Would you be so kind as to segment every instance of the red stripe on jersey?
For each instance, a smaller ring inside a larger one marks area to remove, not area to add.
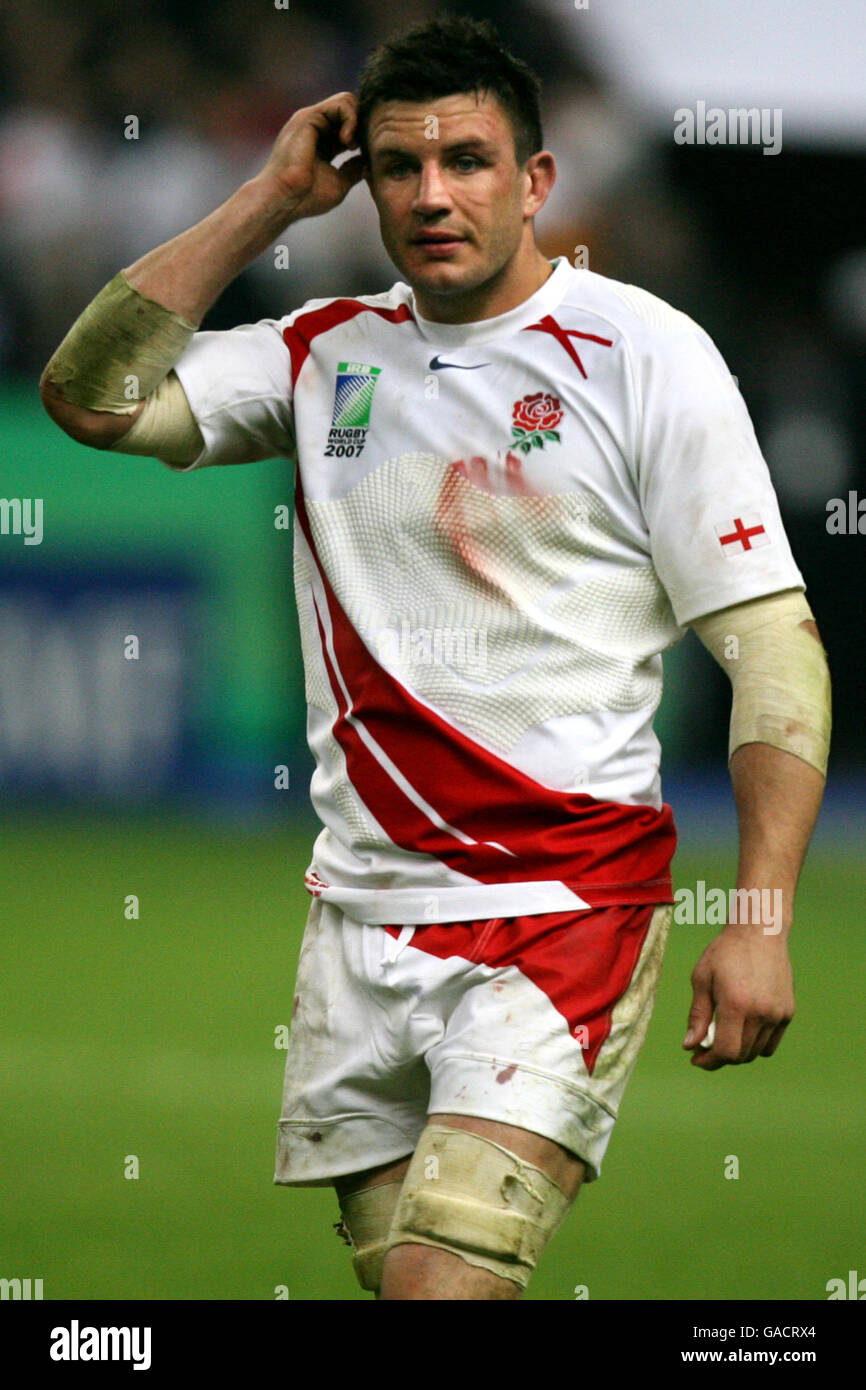
[[[317,555],[297,471],[296,506],[299,521],[322,579],[331,623],[336,664],[351,699],[351,716],[360,722],[414,790],[446,823],[474,841],[468,846],[440,828],[403,793],[348,720],[345,699],[324,642],[324,631],[319,618],[322,648],[339,711],[333,734],[346,755],[350,779],[358,795],[395,843],[416,852],[433,853],[457,871],[483,882],[561,881],[593,906],[673,901],[669,868],[677,839],[670,807],[631,806],[599,801],[587,795],[550,789],[530,778],[460,732],[419,701],[378,664],[359,637],[337,599]]]
[[[523,331],[539,331],[549,333],[558,341],[578,368],[585,380],[587,375],[580,358],[570,340],[574,337],[608,347],[613,346],[613,340],[607,340],[597,335],[586,333],[571,329],[565,329],[548,313],[536,324],[528,325]]]
[[[569,1032],[582,1048],[587,1069],[591,1075],[600,1051],[610,1032],[614,1006],[629,987],[652,920],[653,906],[627,906],[568,913],[528,915],[512,918],[416,926],[409,945],[442,959],[456,956],[497,969],[514,966],[542,991],[567,1023]],[[399,936],[400,926],[388,926],[384,929],[392,936]],[[506,984],[502,991],[502,1002],[507,1007]]]
[[[471,855],[475,846],[466,845],[450,832],[439,827],[406,793],[363,740],[348,717],[350,712],[326,645],[326,634],[317,609],[317,620],[324,661],[338,707],[338,716],[332,733],[344,751],[349,779],[363,802],[383,827],[393,843],[410,852],[427,854],[440,859],[456,872],[478,878]],[[507,859],[506,852],[499,850],[502,861]]]
[[[310,351],[311,344],[314,338],[332,328],[344,323],[363,312],[372,312],[389,322],[399,323],[414,319],[407,305],[402,304],[393,309],[366,304],[354,299],[337,299],[319,309],[311,310],[295,319],[294,323],[283,330],[283,336],[291,355],[293,382],[297,381],[299,372]]]

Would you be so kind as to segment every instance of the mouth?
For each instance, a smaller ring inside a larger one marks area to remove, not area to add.
[[[433,255],[442,255],[452,252],[465,242],[466,238],[458,236],[453,233],[445,231],[429,231],[420,233],[412,239],[413,244]]]

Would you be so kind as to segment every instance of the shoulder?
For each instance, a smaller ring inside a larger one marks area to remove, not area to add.
[[[400,281],[390,289],[380,294],[310,300],[279,322],[280,335],[290,354],[293,373],[295,380],[313,348],[314,340],[325,334],[340,333],[353,336],[352,329],[360,324],[358,320],[371,317],[385,323],[396,324],[413,319],[409,303],[410,289]]]
[[[365,312],[372,312],[386,317],[408,315],[410,295],[409,287],[402,282],[396,282],[390,289],[373,295],[341,296],[308,300],[301,306],[277,321],[281,329],[292,328],[300,329],[312,325],[319,331],[330,325],[335,326]]]
[[[641,411],[675,411],[681,408],[741,413],[745,408],[735,382],[721,352],[708,332],[687,314],[643,288],[584,270],[574,270],[563,303],[577,307],[607,327],[609,337],[617,337],[624,347],[626,367]]]
[[[697,337],[707,338],[705,330],[687,314],[643,288],[584,269],[576,268],[571,271],[570,281],[562,301],[562,305],[579,309],[615,329],[638,351],[650,351],[655,347],[662,348],[666,343]]]

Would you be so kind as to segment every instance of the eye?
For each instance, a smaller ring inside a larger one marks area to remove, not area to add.
[[[481,161],[474,155],[464,154],[457,157],[455,164],[461,172],[470,172],[476,168],[481,166]]]

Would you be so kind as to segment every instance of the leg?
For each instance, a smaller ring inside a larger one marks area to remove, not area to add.
[[[404,1159],[334,1179],[333,1185],[340,1200],[345,1196],[357,1191],[403,1178],[412,1155],[408,1155]]]
[[[444,1046],[430,1049],[432,1098],[429,1124],[408,1173],[384,1262],[381,1298],[518,1299],[562,1206],[567,1210],[582,1182],[597,1178],[620,1101],[646,1032],[672,912],[670,906],[643,905],[509,919],[483,933],[483,949],[478,947],[478,923],[417,928],[410,950],[460,955],[491,970],[488,989],[475,981],[450,1011]],[[511,1152],[512,1172],[485,1163],[480,1143],[478,1153],[486,1212],[473,1200],[472,1152],[456,1153],[456,1182],[450,1178],[440,1197],[418,1161],[436,1148],[430,1136],[433,1126],[466,1130]],[[522,1069],[515,1047],[515,1021],[520,1019],[521,1039],[532,1038],[536,1068]],[[542,1202],[523,1204],[521,1160],[541,1171],[524,1186],[539,1189]],[[503,1111],[502,1123],[458,1113],[477,1102],[489,1116]],[[561,1141],[556,1143],[534,1132],[536,1125]],[[449,1051],[448,1034],[458,1039],[454,1052]]]
[[[469,1263],[458,1253],[421,1243],[402,1243],[389,1249],[385,1257],[380,1298],[390,1300],[512,1300],[521,1297],[522,1285],[511,1278],[502,1277],[486,1268]],[[576,1196],[585,1171],[583,1162],[556,1143],[528,1130],[495,1121],[455,1114],[436,1114],[429,1117],[430,1123],[469,1131],[495,1142],[544,1172],[556,1183],[570,1204]]]
[[[362,1288],[375,1293],[378,1298],[385,1247],[404,1177],[411,1158],[410,1154],[406,1158],[335,1179],[334,1184],[340,1207],[341,1221],[335,1225],[338,1232],[353,1251],[353,1269]]]

